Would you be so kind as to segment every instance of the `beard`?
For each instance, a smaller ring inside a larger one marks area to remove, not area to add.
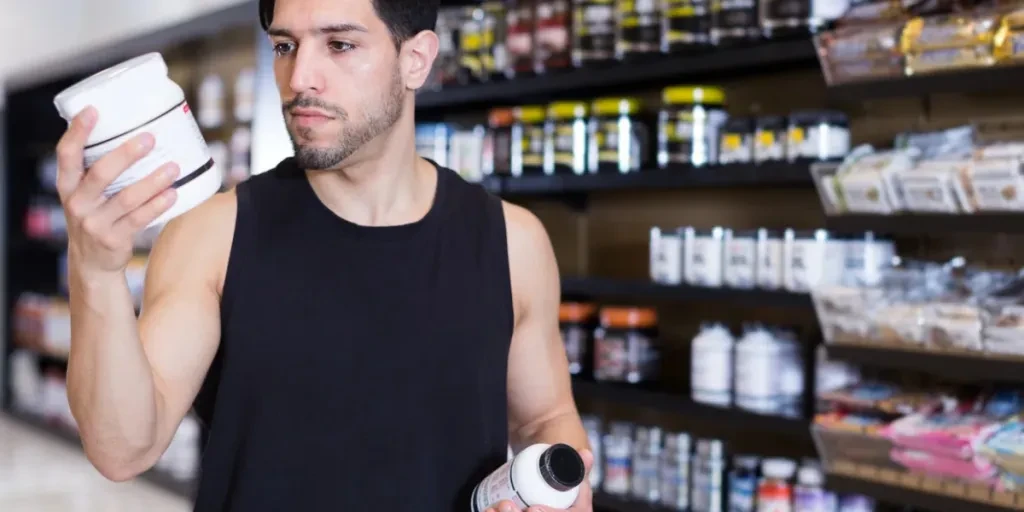
[[[329,112],[342,122],[342,127],[337,140],[329,147],[315,147],[302,144],[301,140],[308,140],[315,134],[314,129],[289,127],[288,131],[292,142],[296,162],[299,168],[310,170],[321,170],[335,168],[360,148],[393,126],[401,115],[404,104],[404,89],[396,68],[390,86],[384,92],[379,103],[372,108],[368,109],[362,119],[356,122],[351,122],[348,113],[339,107],[329,104],[318,98],[299,95],[282,106],[287,118],[287,111],[296,107],[318,108]]]

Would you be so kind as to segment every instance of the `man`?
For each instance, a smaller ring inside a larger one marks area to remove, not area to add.
[[[566,442],[579,450],[589,468],[593,459],[574,403],[558,329],[559,277],[550,243],[538,219],[414,154],[414,91],[426,81],[439,46],[433,27],[438,0],[278,0],[261,3],[261,18],[274,45],[276,75],[295,156],[167,224],[152,251],[141,318],[136,320],[124,275],[134,235],[173,203],[178,168],[173,164],[105,200],[104,187],[154,145],[152,135],[141,135],[83,172],[82,144],[101,113],[89,108],[74,120],[59,144],[59,189],[68,219],[72,322],[69,394],[87,455],[104,476],[121,482],[149,469],[167,447],[181,419],[195,405],[209,425],[196,511],[466,511],[473,485],[504,462],[509,443],[516,450],[537,442]],[[591,511],[591,490],[585,485],[572,511]],[[517,510],[506,501],[497,510]]]

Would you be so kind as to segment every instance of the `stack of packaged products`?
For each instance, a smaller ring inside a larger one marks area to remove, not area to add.
[[[809,110],[793,112],[786,116],[728,117],[724,90],[718,87],[682,85],[664,88],[660,105],[645,105],[640,99],[632,97],[610,97],[584,101],[561,101],[545,105],[528,105],[490,110],[486,123],[422,123],[417,126],[417,145],[420,155],[459,171],[469,180],[478,180],[487,175],[518,176],[526,174],[556,174],[629,173],[655,168],[685,168],[715,165],[753,165],[774,162],[814,162],[835,160],[844,157],[850,149],[850,133],[846,116],[842,112]]]
[[[980,485],[1002,492],[1020,492],[1024,483],[1020,454],[1024,449],[1024,425],[1021,420],[1024,393],[1016,389],[975,389],[938,382],[895,382],[891,380],[867,379],[843,388],[819,393],[819,410],[815,422],[816,437],[830,469],[851,465],[923,475],[975,485]]]
[[[816,460],[795,461],[783,458],[767,458],[746,454],[728,454],[724,441],[713,439],[695,439],[685,432],[667,432],[658,427],[638,425],[622,421],[604,422],[597,416],[584,416],[584,421],[595,455],[595,464],[589,480],[596,491],[639,502],[657,505],[664,509],[697,512],[753,512],[757,511],[800,512],[870,512],[874,510],[873,500],[859,495],[836,495],[823,488],[823,474]]]
[[[893,150],[878,150],[868,144],[854,148],[839,166],[815,166],[812,171],[826,213],[832,215],[850,213],[889,215],[907,212],[958,214],[998,211],[1024,211],[1024,134],[1016,131],[999,130],[998,126],[1021,126],[1021,119],[992,119],[936,132],[902,134],[897,140]]]
[[[828,83],[832,85],[865,80],[1018,63],[1024,56],[1020,42],[1024,33],[1024,6],[1014,1],[959,0],[938,2],[927,0],[883,0],[861,3],[851,8],[836,22],[834,30],[826,31],[815,37],[822,69]]]
[[[870,280],[895,254],[895,247],[892,241],[880,239],[870,232],[860,236],[842,236],[823,230],[768,229],[742,230],[720,227],[705,229],[683,227],[669,230],[655,227],[650,230],[650,276],[652,281],[659,284],[748,289],[756,288],[804,293],[816,288],[840,283],[852,276]]]
[[[767,40],[801,37],[820,31],[846,10],[851,0],[814,1],[806,0],[743,0],[724,2],[705,0],[670,0],[663,2],[639,2],[628,0],[512,0],[507,2],[487,1],[471,6],[442,9],[437,20],[439,50],[428,88],[492,81],[664,55],[699,53],[730,46],[744,46]]]
[[[898,260],[896,264],[882,270],[878,281],[848,283],[816,289],[812,294],[819,322],[826,343],[849,344],[872,344],[882,347],[936,351],[972,352],[982,354],[1022,356],[1024,350],[1024,274],[969,266],[962,257],[944,263]]]

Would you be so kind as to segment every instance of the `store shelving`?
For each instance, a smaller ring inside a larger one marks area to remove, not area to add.
[[[597,92],[613,88],[636,87],[649,87],[670,82],[684,83],[697,79],[739,74],[751,74],[768,69],[777,70],[793,66],[813,67],[817,63],[815,50],[810,40],[796,40],[774,42],[748,47],[721,49],[697,55],[683,56],[670,56],[639,62],[629,62],[603,67],[572,70],[527,77],[476,84],[446,87],[435,91],[426,91],[419,94],[416,101],[417,111],[423,111],[442,108],[488,106],[546,99],[584,95],[591,98]]]
[[[899,484],[887,483],[861,478],[831,473],[826,476],[826,487],[833,492],[863,494],[880,501],[940,512],[1006,512],[1012,510],[1020,510],[1024,504],[1018,503],[1014,500],[1001,504],[993,501],[987,502],[965,498],[965,492],[971,492],[962,485],[948,488],[938,483],[933,490],[919,490]],[[992,496],[987,493],[982,493],[986,496]]]
[[[595,492],[593,499],[594,508],[599,511],[616,512],[668,512],[675,509],[666,507],[645,503],[614,495],[602,492]]]
[[[987,382],[1024,383],[1024,357],[990,355],[963,351],[942,351],[900,347],[842,344],[827,344],[827,351],[830,358],[868,366],[902,370],[913,370],[963,381]]]
[[[742,426],[744,430],[748,430],[770,438],[779,437],[800,441],[810,446],[810,434],[809,421],[805,419],[763,415],[734,408],[715,407],[695,402],[685,395],[622,384],[605,383],[582,379],[573,379],[573,392],[579,398],[593,398],[638,407],[648,408],[696,419],[700,418],[720,422],[724,425]]]
[[[78,434],[64,427],[59,426],[28,414],[8,409],[7,415],[27,427],[50,435],[76,447],[81,448],[81,442]],[[140,475],[142,479],[170,492],[190,499],[194,497],[197,487],[197,482],[179,480],[159,469],[155,468]]]
[[[1024,213],[979,213],[977,214],[902,214],[894,215],[869,215],[855,214],[828,216],[825,223],[829,229],[839,232],[855,232],[872,231],[882,234],[929,234],[936,235],[947,233],[1024,233]]]
[[[546,175],[527,175],[516,177],[489,176],[483,182],[484,188],[507,197],[536,196],[552,196],[562,194],[642,190],[661,190],[695,188],[719,188],[761,186],[784,187],[811,187],[813,183],[806,163],[771,162],[762,164],[738,164],[710,166],[701,168],[689,167],[665,169],[653,169],[624,174],[611,172],[578,175],[570,174]]]
[[[909,97],[946,93],[969,93],[973,94],[1012,89],[1024,79],[1024,66],[1014,65],[997,66],[950,71],[854,82],[832,86],[828,90],[830,98],[846,101],[860,101],[878,98]]]
[[[562,282],[562,295],[584,296],[602,299],[629,300],[639,302],[655,300],[687,301],[694,300],[719,300],[751,306],[763,306],[809,308],[813,305],[809,294],[757,289],[716,288],[679,285],[663,285],[647,281],[578,277],[563,277]]]

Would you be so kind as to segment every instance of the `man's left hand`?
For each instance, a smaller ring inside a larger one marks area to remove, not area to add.
[[[581,450],[580,454],[586,469],[583,483],[579,487],[580,491],[578,497],[572,506],[568,509],[558,509],[542,506],[537,506],[529,507],[525,512],[588,512],[593,512],[592,491],[589,480],[590,471],[594,462],[594,456],[590,450]],[[505,501],[498,504],[496,508],[489,509],[485,512],[524,512],[512,503]]]

